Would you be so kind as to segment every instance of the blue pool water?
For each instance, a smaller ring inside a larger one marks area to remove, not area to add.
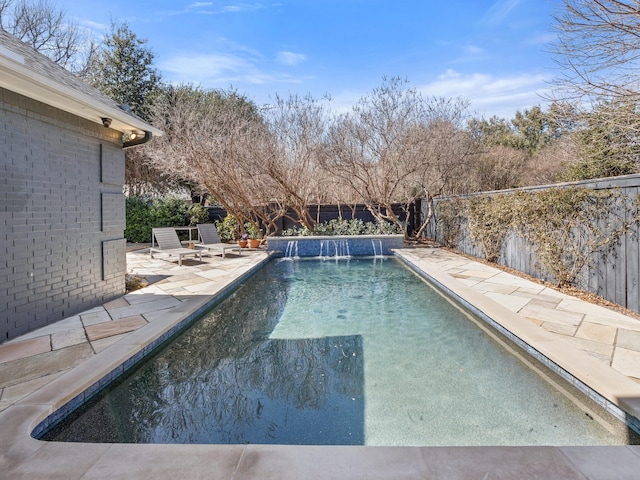
[[[566,386],[538,366],[522,360],[518,352],[479,325],[395,259],[353,259],[346,261],[276,260],[266,266],[153,357],[45,436],[47,440],[92,442],[265,444],[406,445],[597,445],[635,443],[627,429]]]

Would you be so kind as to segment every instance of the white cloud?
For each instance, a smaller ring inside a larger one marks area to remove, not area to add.
[[[448,70],[436,80],[418,88],[425,95],[451,98],[460,97],[468,99],[471,103],[470,110],[480,115],[489,117],[493,115],[509,119],[514,117],[516,110],[522,111],[537,105],[542,105],[546,103],[542,95],[548,92],[551,76],[537,73],[525,73],[513,75],[501,76],[480,73],[462,74],[452,70]]]
[[[100,23],[96,22],[86,19],[79,20],[79,25],[89,31],[93,32],[97,32],[100,34],[104,34],[108,30],[109,26],[108,24]]]
[[[228,13],[235,13],[247,11],[253,11],[264,8],[260,3],[251,4],[246,3],[238,4],[232,4],[219,7],[215,7],[213,2],[194,2],[186,7],[184,10],[172,13],[193,13],[210,15],[214,15]]]
[[[253,59],[231,54],[218,53],[208,54],[196,54],[189,53],[181,55],[175,55],[162,62],[157,66],[170,81],[200,84],[207,87],[225,87],[230,84],[237,85],[245,84],[252,85],[260,85],[286,83],[300,83],[301,80],[286,74],[264,71],[259,68]]]
[[[223,13],[224,12],[239,12],[245,9],[243,6],[239,5],[229,5],[222,8]]]
[[[175,77],[181,81],[204,83],[208,81],[225,78],[230,78],[245,77],[251,72],[255,72],[255,68],[252,63],[241,57],[229,54],[186,54],[184,55],[176,55],[159,64],[159,68],[165,72],[171,77]],[[261,83],[257,81],[254,83]]]
[[[484,53],[484,49],[481,47],[473,45],[468,45],[465,49],[465,50],[468,54],[475,55],[479,55]]]
[[[276,61],[281,64],[292,66],[299,64],[303,62],[307,59],[306,55],[292,52],[288,51],[279,51],[276,56]]]
[[[543,33],[536,36],[530,38],[525,42],[530,45],[547,45],[557,40],[558,36],[554,33]]]
[[[485,14],[480,21],[480,24],[483,24],[491,26],[495,26],[501,23],[515,7],[519,4],[521,0],[497,0],[489,9]]]

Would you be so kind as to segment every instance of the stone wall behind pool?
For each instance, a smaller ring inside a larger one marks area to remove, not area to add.
[[[365,256],[392,255],[392,249],[403,248],[403,235],[363,235],[361,236],[310,236],[288,237],[268,237],[267,242],[267,249],[271,252],[280,252],[283,256],[296,257],[308,257]]]

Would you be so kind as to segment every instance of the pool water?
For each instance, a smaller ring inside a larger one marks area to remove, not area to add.
[[[45,435],[46,440],[89,442],[360,445],[434,446],[441,445],[606,445],[635,443],[635,437],[621,424],[564,385],[538,365],[523,360],[520,354],[463,312],[394,258],[355,258],[340,261],[296,260],[281,259],[270,263],[139,368]]]

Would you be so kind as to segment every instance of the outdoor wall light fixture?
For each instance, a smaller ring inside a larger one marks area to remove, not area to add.
[[[143,133],[133,131],[124,135],[123,142],[123,148],[127,148],[139,145],[146,143],[150,140],[152,136],[151,132],[147,131]]]

